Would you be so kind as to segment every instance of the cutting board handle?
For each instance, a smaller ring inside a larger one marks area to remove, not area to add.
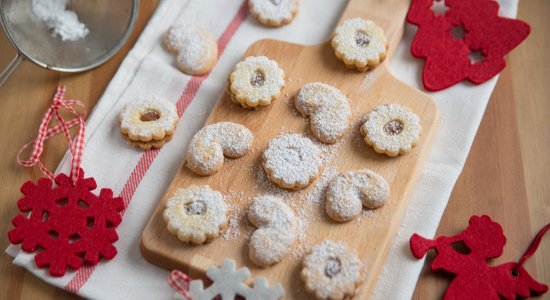
[[[348,19],[360,17],[372,20],[384,29],[389,43],[389,48],[387,56],[387,60],[390,61],[403,35],[405,19],[411,2],[410,0],[350,0],[341,17],[338,23],[339,24]]]

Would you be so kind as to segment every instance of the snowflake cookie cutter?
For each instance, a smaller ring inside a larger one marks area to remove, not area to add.
[[[270,285],[265,277],[256,277],[251,287],[244,283],[251,275],[249,269],[245,267],[237,269],[235,261],[230,259],[224,259],[219,268],[215,266],[210,268],[205,275],[212,281],[212,284],[205,288],[203,280],[192,280],[185,274],[177,270],[172,271],[168,279],[169,285],[175,290],[174,299],[187,300],[209,300],[213,299],[230,300],[234,299],[238,296],[252,300],[276,300],[284,297],[284,290],[281,284]]]

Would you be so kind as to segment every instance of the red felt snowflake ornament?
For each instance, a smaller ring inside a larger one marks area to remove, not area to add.
[[[433,11],[434,0],[413,0],[407,18],[409,22],[419,26],[411,47],[411,53],[417,57],[426,59],[423,71],[423,82],[426,89],[432,91],[444,89],[466,79],[476,84],[483,83],[499,73],[505,66],[504,56],[524,40],[530,34],[530,28],[527,23],[517,20],[498,16],[499,4],[493,0],[435,0],[435,4],[443,5],[447,10],[440,14]],[[482,57],[480,62],[472,62],[472,53]]]
[[[97,264],[101,256],[107,259],[113,258],[117,252],[112,243],[118,240],[118,236],[114,228],[122,221],[120,214],[124,207],[121,197],[113,197],[111,189],[101,189],[99,196],[92,193],[96,186],[94,178],[83,178],[84,174],[82,169],[75,185],[66,174],[59,174],[55,179],[56,187],[51,179],[41,177],[36,184],[29,180],[21,186],[21,191],[25,196],[18,201],[18,207],[23,212],[31,212],[28,217],[20,214],[13,218],[12,222],[15,227],[8,234],[9,240],[15,244],[20,244],[24,251],[32,253],[39,247],[43,250],[35,256],[35,262],[40,269],[48,266],[52,276],[63,276],[68,266],[76,270],[84,263]]]
[[[52,104],[43,119],[36,139],[23,147],[33,144],[33,151],[30,160],[21,160],[18,156],[18,162],[25,166],[39,165],[42,170],[49,178],[40,178],[36,184],[31,181],[25,182],[20,189],[24,196],[16,203],[22,213],[15,216],[12,221],[15,228],[8,232],[8,237],[12,244],[20,244],[23,251],[31,253],[38,252],[34,257],[36,264],[39,268],[49,267],[50,274],[54,276],[63,276],[68,268],[77,269],[84,263],[97,264],[101,257],[111,259],[118,253],[113,243],[119,239],[115,229],[122,221],[120,213],[124,208],[122,197],[113,197],[112,189],[101,189],[98,196],[92,192],[97,188],[95,178],[84,178],[84,171],[79,167],[83,149],[84,125],[83,115],[76,112],[70,105],[80,105],[79,100],[63,100],[65,88],[60,85]],[[52,173],[43,166],[39,159],[42,152],[44,141],[62,131],[66,136],[72,156],[72,164],[70,176],[62,173],[54,177]],[[78,117],[68,122],[64,121],[58,111],[62,106]],[[80,129],[74,142],[70,140],[69,127],[79,124]],[[56,126],[48,128],[49,121],[55,116],[58,122]]]
[[[535,252],[543,236],[550,228],[550,224],[544,227],[537,235],[519,263],[511,262],[494,267],[487,265],[487,259],[498,257],[502,254],[506,240],[502,227],[487,216],[471,216],[469,226],[462,232],[454,236],[441,236],[433,240],[427,239],[415,234],[410,238],[410,247],[414,257],[421,259],[431,248],[438,252],[431,266],[431,270],[442,270],[455,275],[453,280],[445,292],[444,299],[507,299],[514,300],[518,297],[526,298],[533,294],[541,294],[549,290],[547,286],[534,280],[522,266],[523,262]],[[459,251],[455,245],[460,245],[464,247]]]

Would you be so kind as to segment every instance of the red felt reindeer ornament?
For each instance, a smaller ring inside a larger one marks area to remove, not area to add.
[[[97,187],[94,178],[85,178],[84,173],[80,166],[83,150],[85,126],[84,115],[76,111],[73,106],[83,106],[79,100],[64,100],[65,86],[59,86],[52,103],[43,118],[36,139],[24,146],[19,153],[32,144],[33,150],[29,160],[18,159],[18,163],[24,166],[33,166],[38,164],[47,178],[40,178],[36,184],[31,181],[25,182],[20,189],[24,196],[16,203],[22,213],[14,217],[12,221],[14,228],[8,232],[8,239],[14,244],[21,244],[21,249],[26,252],[39,252],[34,256],[36,265],[40,268],[49,267],[50,274],[54,276],[63,276],[67,268],[78,269],[84,263],[97,264],[101,257],[111,259],[118,253],[113,243],[119,239],[115,229],[122,221],[120,214],[124,207],[122,197],[113,197],[112,189],[101,189],[98,195],[92,192]],[[60,174],[55,176],[40,162],[44,141],[62,132],[67,140],[72,157],[70,175]],[[76,118],[65,122],[59,109],[65,109]],[[75,125],[80,125],[75,140],[71,139],[69,129]],[[51,120],[57,120],[57,125],[49,126]]]
[[[410,247],[414,256],[420,259],[432,248],[438,253],[431,265],[432,270],[442,270],[455,275],[454,279],[445,292],[444,299],[493,299],[497,300],[501,298],[515,300],[518,296],[526,298],[533,294],[541,294],[549,290],[547,286],[534,280],[522,266],[523,262],[534,253],[543,236],[550,228],[550,224],[544,227],[537,235],[519,263],[510,262],[494,267],[487,265],[487,259],[498,257],[502,254],[506,240],[501,225],[484,216],[471,216],[469,226],[461,233],[451,237],[443,236],[439,237],[434,240],[427,239],[415,234],[410,238]],[[467,247],[466,251],[457,251],[453,246],[460,243]]]

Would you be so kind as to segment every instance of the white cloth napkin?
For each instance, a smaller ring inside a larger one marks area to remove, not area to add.
[[[84,285],[77,291],[80,296],[103,299],[170,299],[174,293],[166,283],[168,271],[147,263],[140,255],[139,246],[142,230],[180,165],[187,143],[195,132],[200,128],[225,87],[228,74],[250,44],[259,39],[272,38],[303,44],[315,44],[328,39],[347,2],[328,0],[302,0],[301,12],[292,24],[278,29],[271,29],[260,26],[249,16],[238,28],[213,71],[202,85],[181,119],[172,141],[165,145],[141,181],[118,229],[120,240],[116,243],[119,253],[112,261],[100,263]],[[161,47],[161,36],[174,23],[183,22],[200,24],[216,37],[220,36],[242,5],[242,0],[229,1],[211,0],[166,0],[161,3],[138,41],[125,59],[88,120],[83,166],[87,176],[95,177],[99,187],[109,187],[119,194],[143,152],[129,147],[120,136],[117,117],[123,106],[137,96],[144,94],[156,94],[176,102],[190,78],[174,68],[174,57]],[[456,180],[461,171],[497,78],[493,79],[479,86],[468,83],[461,83],[446,90],[430,94],[438,104],[441,112],[441,123],[435,143],[420,177],[406,214],[381,272],[373,295],[373,299],[404,299],[411,298],[423,261],[412,258],[407,241],[414,231],[430,238],[434,235]],[[391,70],[394,75],[410,85],[422,90],[421,79],[422,60],[411,57],[409,48],[417,27],[406,24],[405,36],[391,63]],[[49,277],[47,270],[37,268],[33,259],[34,255],[21,252],[19,246],[11,246],[5,251],[14,257],[14,263],[23,267],[50,284],[63,288],[74,276],[74,272],[69,272],[62,278]],[[500,16],[516,16],[517,0],[501,0]],[[66,171],[69,164],[66,156],[57,171]]]

